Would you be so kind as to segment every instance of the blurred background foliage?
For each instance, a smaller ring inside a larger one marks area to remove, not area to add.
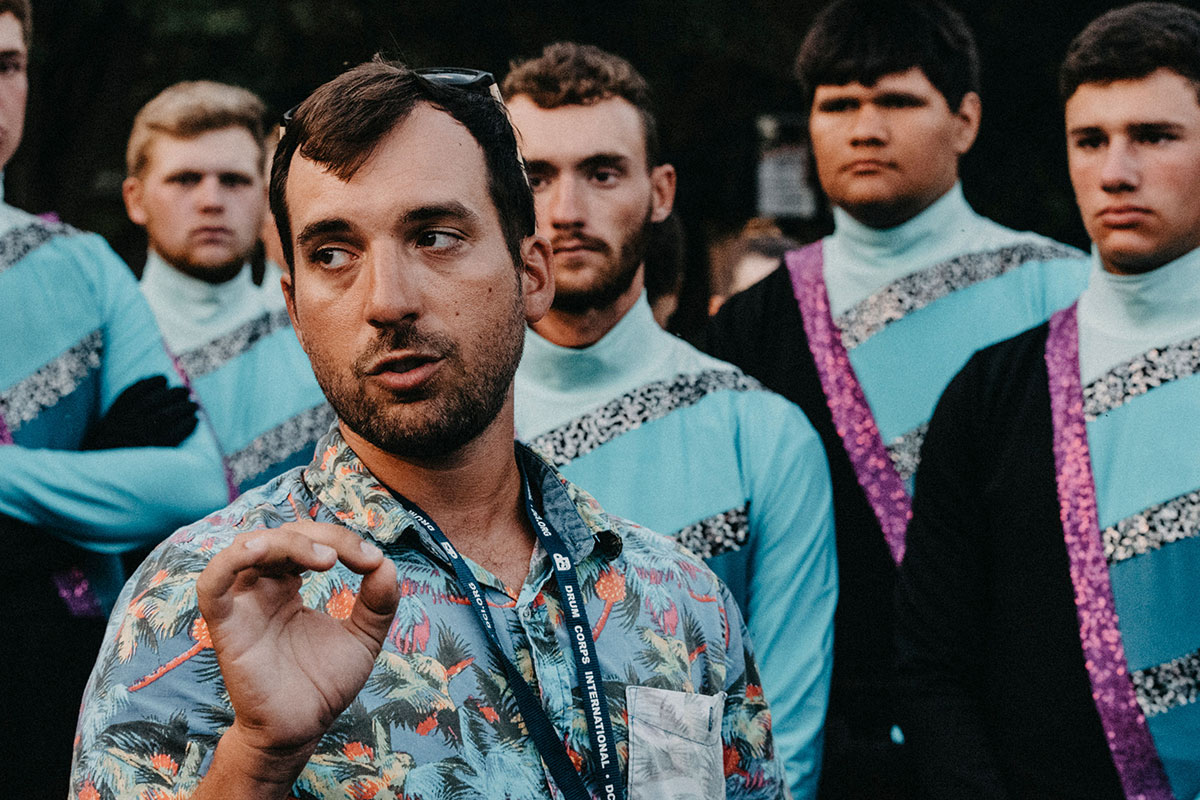
[[[503,75],[511,58],[535,55],[543,44],[563,38],[593,43],[631,59],[656,89],[666,154],[681,174],[677,207],[687,229],[691,267],[702,269],[707,241],[734,230],[755,213],[756,117],[763,113],[796,112],[799,94],[790,77],[795,50],[821,1],[805,0],[544,1],[536,2],[337,0],[34,0],[35,36],[26,137],[7,174],[8,200],[30,211],[57,211],[66,222],[101,233],[133,264],[143,260],[144,238],[126,219],[120,197],[125,142],[133,115],[152,95],[178,80],[206,78],[242,85],[259,93],[277,113],[290,107],[331,76],[379,51],[418,66],[473,66]],[[1067,183],[1055,73],[1068,41],[1093,17],[1118,3],[1089,0],[955,0],[980,41],[984,68],[984,120],[979,142],[963,163],[965,193],[979,211],[1015,228],[1032,229],[1082,246],[1085,242]],[[816,235],[829,220],[825,216],[803,234]]]

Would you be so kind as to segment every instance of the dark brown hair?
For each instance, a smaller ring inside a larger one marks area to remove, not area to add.
[[[1200,13],[1171,3],[1143,2],[1110,11],[1095,19],[1072,41],[1059,73],[1060,95],[1065,103],[1081,85],[1143,78],[1161,68],[1168,69],[1191,81],[1197,88],[1200,102]]]
[[[296,109],[278,144],[273,160],[269,199],[289,268],[295,268],[285,191],[291,162],[295,153],[322,166],[341,180],[349,180],[371,157],[386,135],[406,120],[419,103],[427,103],[448,114],[465,127],[482,149],[488,172],[488,186],[514,266],[522,267],[521,242],[535,233],[534,201],[504,105],[487,95],[428,80],[399,63],[378,58],[359,65],[321,86]]]
[[[958,111],[967,92],[979,92],[980,68],[978,50],[971,31],[958,13],[938,0],[836,0],[819,13],[805,37],[797,56],[796,74],[804,93],[806,114],[810,109],[817,86],[856,83],[872,87],[882,76],[918,68],[944,97],[951,111]]]
[[[546,46],[539,57],[512,63],[502,86],[504,96],[508,99],[525,94],[540,108],[552,109],[567,105],[590,105],[615,96],[624,99],[636,108],[641,119],[645,139],[648,167],[660,165],[660,149],[657,125],[653,112],[652,96],[648,83],[627,60],[594,46],[567,42],[558,42]]]

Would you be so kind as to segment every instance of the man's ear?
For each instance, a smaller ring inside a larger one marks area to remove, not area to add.
[[[284,297],[287,310],[292,326],[294,332],[302,348],[307,352],[301,328],[299,324],[295,305],[294,282],[294,277],[290,270],[282,272],[280,280],[281,288]]]
[[[980,96],[974,92],[967,92],[963,97],[956,115],[959,122],[959,126],[955,139],[955,150],[959,156],[965,155],[972,147],[978,134],[980,126],[982,109]]]
[[[548,240],[539,236],[531,236],[524,239],[521,246],[522,266],[520,278],[522,286],[526,322],[532,324],[543,318],[550,308],[554,294],[554,284],[552,268],[552,249]]]
[[[142,227],[146,225],[147,217],[142,199],[144,186],[139,177],[129,176],[122,182],[122,195],[128,216],[132,222]]]
[[[676,189],[676,172],[674,166],[666,163],[650,169],[650,176],[652,187],[651,222],[658,223],[666,219],[672,212]]]

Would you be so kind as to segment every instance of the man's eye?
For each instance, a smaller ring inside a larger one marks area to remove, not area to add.
[[[316,250],[310,257],[311,262],[325,269],[333,270],[342,268],[350,262],[351,258],[351,254],[347,251],[340,248],[329,247]]]
[[[543,176],[531,173],[528,176],[530,187],[535,192],[542,190],[548,185],[548,179]]]
[[[615,182],[620,178],[620,173],[614,169],[599,169],[594,172],[592,176],[593,181],[600,184],[610,184]]]
[[[1076,148],[1086,150],[1097,149],[1103,145],[1104,141],[1102,137],[1096,136],[1089,136],[1077,138],[1074,143]]]
[[[818,104],[818,110],[827,113],[835,113],[851,111],[857,109],[859,105],[857,101],[849,99],[835,99],[824,101]]]
[[[431,230],[420,233],[416,240],[416,246],[423,249],[444,250],[450,249],[457,246],[461,241],[461,237],[447,231]]]
[[[201,179],[201,175],[194,173],[181,173],[173,175],[168,178],[168,182],[177,184],[188,187],[197,185]]]
[[[5,60],[0,60],[0,75],[6,75],[19,74],[25,72],[25,62],[15,59],[7,59]]]

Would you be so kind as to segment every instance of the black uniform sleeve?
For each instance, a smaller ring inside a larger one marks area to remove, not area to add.
[[[897,585],[896,632],[900,673],[900,707],[902,727],[915,761],[922,797],[931,800],[1001,800],[1007,797],[987,736],[980,709],[978,683],[982,674],[984,614],[989,579],[980,534],[988,528],[981,515],[978,458],[986,455],[985,444],[978,435],[978,391],[971,363],[952,381],[936,407],[922,451],[906,551]]]

